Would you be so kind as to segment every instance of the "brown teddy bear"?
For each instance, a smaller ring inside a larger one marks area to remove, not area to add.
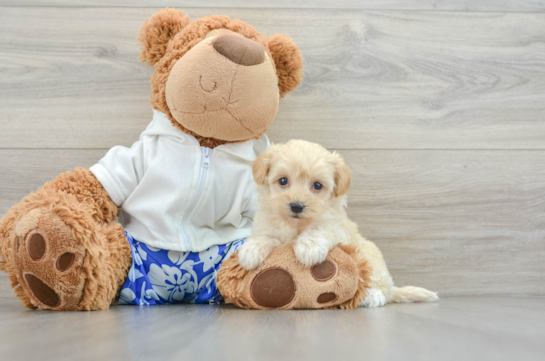
[[[246,272],[237,265],[236,249],[249,234],[256,207],[251,169],[252,160],[270,144],[264,134],[276,115],[279,99],[296,88],[302,80],[302,58],[298,48],[287,35],[264,36],[246,23],[223,16],[204,17],[192,22],[181,11],[167,8],[155,14],[143,24],[138,38],[142,45],[140,60],[154,66],[151,101],[155,113],[152,122],[132,147],[114,147],[93,167],[62,174],[14,206],[0,222],[0,268],[8,273],[14,291],[25,307],[58,310],[102,310],[117,302],[133,304],[162,304],[180,302],[208,302],[221,300],[223,293],[228,302],[250,308],[355,307],[363,297],[370,269],[349,246],[333,249],[325,263],[311,271],[297,264],[289,247],[281,247],[257,270]]]

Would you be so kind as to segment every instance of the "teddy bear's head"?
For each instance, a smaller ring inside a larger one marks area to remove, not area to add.
[[[154,108],[165,113],[174,125],[197,138],[202,146],[214,147],[220,144],[243,141],[260,137],[270,126],[277,112],[279,99],[299,85],[303,78],[301,54],[296,44],[286,35],[278,34],[267,37],[262,35],[249,25],[239,20],[232,20],[226,16],[203,17],[192,22],[182,11],[167,8],[156,13],[142,25],[138,38],[142,45],[140,60],[150,65],[155,65],[155,71],[152,77],[152,92],[151,101]]]

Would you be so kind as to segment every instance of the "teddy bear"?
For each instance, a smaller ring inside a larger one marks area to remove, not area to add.
[[[326,262],[310,270],[298,264],[289,246],[280,248],[258,269],[248,273],[238,265],[236,250],[249,235],[253,218],[257,210],[251,166],[257,155],[270,145],[265,134],[277,112],[280,100],[302,82],[302,56],[296,44],[286,34],[264,36],[244,22],[224,16],[203,17],[192,22],[182,11],[168,8],[156,13],[143,24],[138,36],[141,46],[140,61],[155,67],[151,80],[153,120],[132,147],[115,146],[96,164],[89,169],[79,168],[62,174],[13,206],[0,222],[0,269],[7,272],[15,293],[25,307],[72,311],[108,309],[112,304],[150,304],[228,302],[245,308],[354,308],[364,296],[370,267],[348,246],[340,246],[331,251]]]

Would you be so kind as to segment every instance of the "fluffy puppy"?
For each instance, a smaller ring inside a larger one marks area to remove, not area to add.
[[[354,243],[373,268],[372,286],[368,291],[368,297],[362,301],[361,306],[373,307],[382,306],[389,302],[426,302],[438,299],[436,293],[417,287],[395,287],[382,255],[377,246],[360,235],[356,224],[348,219],[346,212],[347,196],[352,176],[351,171],[340,155],[328,151],[320,145],[300,140],[292,140],[287,143],[274,145],[259,155],[253,165],[253,174],[256,182],[259,207],[252,229],[252,236],[246,240],[239,252],[239,262],[243,268],[250,270],[259,266],[276,247],[287,242],[294,242],[294,250],[298,260],[307,267],[324,262],[329,251],[339,243]]]

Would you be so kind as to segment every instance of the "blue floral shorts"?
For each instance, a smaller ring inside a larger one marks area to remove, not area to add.
[[[181,303],[214,303],[223,300],[216,286],[216,275],[224,259],[228,259],[243,243],[244,239],[235,241],[224,245],[215,245],[202,252],[184,252],[164,250],[148,246],[132,238],[129,234],[125,233],[131,248],[132,258],[132,265],[120,295],[119,304],[146,305]]]

